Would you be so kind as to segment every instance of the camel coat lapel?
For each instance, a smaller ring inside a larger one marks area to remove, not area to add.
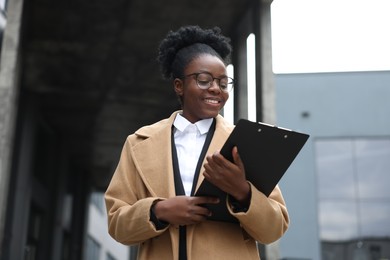
[[[152,196],[167,198],[175,196],[174,179],[171,146],[171,128],[174,120],[178,112],[175,112],[167,119],[152,128],[143,128],[136,132],[135,134],[146,139],[134,147],[134,161],[140,175],[149,191]],[[207,151],[206,156],[211,154],[220,149],[226,140],[233,128],[233,126],[228,124],[219,114],[216,119],[216,128],[211,142]],[[202,167],[198,178],[197,189],[204,178],[203,174],[204,168]],[[206,160],[205,156],[203,163],[204,164]]]
[[[153,197],[169,198],[175,196],[173,169],[171,149],[171,127],[176,114],[175,112],[171,117],[152,129],[143,128],[134,134],[147,138],[145,140],[134,147],[134,162],[145,185]]]

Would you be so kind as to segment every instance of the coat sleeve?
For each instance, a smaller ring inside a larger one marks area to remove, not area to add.
[[[150,209],[154,201],[164,198],[153,197],[149,195],[147,190],[138,174],[132,158],[132,153],[131,136],[127,138],[122,151],[119,162],[108,187],[105,193],[105,199],[108,218],[108,231],[111,236],[120,243],[128,245],[140,243],[151,238],[159,235],[165,231],[168,227],[163,229],[157,230],[150,218]]]
[[[282,237],[282,236],[287,230],[289,223],[289,218],[286,206],[281,191],[277,185],[268,198],[253,186],[251,183],[251,199],[249,209],[245,212],[234,213],[229,201],[227,201],[229,212],[239,220],[242,227],[250,236],[261,243],[266,244],[272,243]]]

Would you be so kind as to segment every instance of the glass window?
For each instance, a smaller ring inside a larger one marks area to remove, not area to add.
[[[354,201],[346,200],[342,201],[328,200],[322,200],[319,204],[320,208],[319,209],[319,219],[321,234],[321,240],[347,240],[358,236],[358,227],[357,229],[358,221],[357,214],[353,214],[357,212],[357,206]]]
[[[95,260],[100,259],[100,244],[91,237],[89,235],[87,238],[87,242],[86,255],[85,260]]]
[[[356,140],[355,144],[356,156],[356,169],[358,181],[358,188],[360,197],[363,198],[382,199],[389,200],[390,198],[389,180],[390,180],[389,174],[390,164],[390,140]]]
[[[92,192],[91,197],[91,203],[96,206],[96,207],[99,211],[103,213],[105,210],[104,198],[104,194],[101,192]]]
[[[318,197],[320,236],[322,248],[322,259],[342,260],[355,259],[390,259],[390,253],[390,190],[388,186],[390,182],[390,138],[342,138],[338,139],[320,139],[315,141],[318,188]]]
[[[383,201],[379,200],[377,201],[362,201],[360,204],[360,229],[362,237],[390,237],[390,201]],[[390,250],[390,243],[389,248]]]
[[[6,0],[0,0],[0,8],[3,12],[5,10],[6,6]]]
[[[106,255],[106,260],[116,260],[116,258],[110,254],[108,252]]]
[[[352,148],[352,142],[349,140],[330,140],[328,141],[318,141],[316,144],[316,154],[317,162],[318,180],[319,194],[320,198],[325,199],[348,198],[353,199],[356,193],[355,185],[350,185],[354,182],[353,159],[351,152]]]

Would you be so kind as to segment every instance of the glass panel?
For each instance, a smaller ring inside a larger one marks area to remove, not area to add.
[[[319,213],[320,231],[320,236],[321,240],[333,241],[336,240],[345,240],[358,237],[358,231],[357,227],[358,221],[356,211],[357,213],[357,206],[355,202],[348,200],[344,201],[326,200],[322,200],[320,203]]]
[[[116,258],[110,254],[108,253],[107,252],[106,259],[107,260],[116,260]]]
[[[350,139],[317,140],[315,144],[318,181],[319,205],[319,221],[322,252],[322,259],[340,260],[359,259],[390,259],[390,190],[388,186],[390,182],[390,139]]]
[[[0,8],[1,10],[5,10],[5,6],[6,0],[0,0]]]
[[[96,207],[100,212],[105,213],[104,195],[104,193],[100,192],[92,192],[91,195],[91,203],[96,206]]]
[[[361,230],[361,237],[390,237],[390,201],[383,201],[371,200],[369,201],[360,203],[360,208],[361,222],[360,226]]]
[[[350,140],[330,140],[326,141],[317,141],[316,146],[317,167],[318,173],[318,180],[319,194],[320,198],[354,198],[356,191],[354,183],[353,168],[353,160],[351,152],[352,144]]]
[[[87,239],[87,244],[86,255],[85,260],[95,260],[100,259],[100,244],[93,239],[89,235]]]
[[[390,166],[390,140],[356,140],[356,158],[358,181],[359,193],[361,198],[367,198],[390,199],[390,189],[387,187],[390,183],[390,176],[389,172]]]

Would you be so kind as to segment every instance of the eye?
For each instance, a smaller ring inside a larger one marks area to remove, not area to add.
[[[220,82],[219,81],[220,87],[220,88],[225,89],[229,88],[228,87],[228,80],[227,78],[223,78],[219,80]]]
[[[220,83],[220,88],[224,90],[228,88],[227,84]]]
[[[211,76],[207,74],[202,73],[200,74],[199,74],[197,78],[198,84],[202,85],[204,86],[209,85],[212,80],[212,77]]]
[[[210,83],[210,80],[204,79],[198,79],[198,82],[201,84],[205,85]]]

